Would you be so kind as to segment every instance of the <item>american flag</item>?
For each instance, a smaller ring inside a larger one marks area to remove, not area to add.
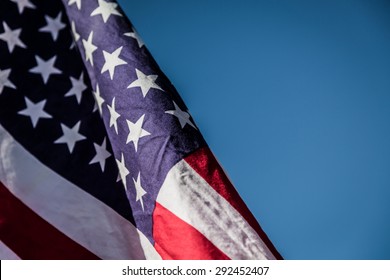
[[[132,25],[116,2],[103,0],[1,0],[0,5],[0,259],[277,259],[281,258],[234,188],[209,149],[177,91],[161,71]]]

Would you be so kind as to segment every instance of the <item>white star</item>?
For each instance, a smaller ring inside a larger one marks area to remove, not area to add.
[[[3,24],[4,32],[0,34],[0,40],[2,40],[6,42],[8,46],[9,52],[12,53],[16,45],[22,48],[26,48],[26,46],[19,38],[20,34],[22,30],[21,28],[12,30],[9,27],[6,23],[7,22],[3,22]]]
[[[143,95],[145,97],[151,88],[152,88],[158,89],[162,91],[164,90],[155,83],[155,82],[158,77],[158,75],[146,75],[141,71],[137,69],[134,70],[136,70],[136,74],[138,79],[132,82],[127,88],[129,88],[140,87]]]
[[[61,20],[62,12],[60,12],[55,19],[48,16],[45,16],[46,21],[47,25],[39,29],[39,31],[43,32],[47,32],[51,34],[54,41],[56,41],[58,37],[60,30],[64,29],[66,26]]]
[[[141,185],[140,174],[140,172],[139,171],[136,181],[133,177],[134,186],[135,184],[136,196],[136,201],[138,201],[140,200],[143,212],[144,210],[143,200],[142,197],[147,193],[143,188]]]
[[[69,0],[68,5],[68,6],[72,6],[71,5],[76,3],[78,10],[82,9],[81,8],[81,0]]]
[[[135,150],[137,153],[138,142],[140,138],[150,135],[150,133],[142,128],[143,122],[145,115],[145,114],[138,119],[136,123],[134,123],[128,120],[126,120],[128,125],[129,131],[129,132],[126,143],[127,145],[129,142],[133,142],[134,144]]]
[[[94,144],[95,149],[96,153],[95,157],[93,158],[89,164],[98,163],[99,163],[102,171],[103,172],[105,168],[105,163],[107,158],[111,156],[111,153],[108,152],[106,148],[106,138],[104,138],[102,145],[99,145],[95,143]]]
[[[64,143],[68,146],[69,152],[72,153],[76,142],[86,139],[86,137],[82,135],[78,132],[80,126],[80,122],[76,123],[74,127],[70,128],[69,128],[61,123],[62,132],[63,130],[63,135],[58,139],[53,143],[57,143],[56,144]]]
[[[51,74],[60,74],[63,72],[58,69],[54,67],[55,62],[57,57],[55,56],[50,59],[46,61],[45,61],[38,56],[35,56],[37,64],[39,64],[37,66],[29,70],[29,72],[39,74],[41,75],[45,84],[46,84]]]
[[[101,14],[104,22],[105,24],[112,13],[112,15],[122,16],[122,14],[118,11],[116,9],[118,5],[119,4],[103,1],[105,0],[98,0],[99,7],[94,10],[91,14],[91,16],[93,16]]]
[[[73,20],[71,23],[71,28],[75,43],[76,42],[80,39],[80,36],[78,32],[77,34],[75,23]]]
[[[90,33],[87,41],[83,39],[82,41],[85,51],[85,53],[86,61],[88,61],[88,59],[93,67],[93,57],[92,55],[95,50],[96,52],[97,46],[93,45],[92,43],[93,35],[93,31],[90,32],[92,33]]]
[[[126,36],[134,38],[137,42],[139,46],[140,49],[144,44],[143,40],[142,39],[136,31],[136,30],[133,29],[133,32],[129,32],[124,34]]]
[[[34,4],[33,4],[28,0],[10,0],[13,2],[17,4],[18,5],[19,13],[22,14],[24,10],[24,8],[29,8],[34,9],[36,8]]]
[[[179,121],[182,129],[185,125],[188,124],[192,126],[192,127],[196,129],[195,125],[191,122],[190,118],[190,114],[186,112],[181,110],[175,102],[173,100],[173,102],[175,109],[175,110],[164,111],[166,112],[164,113],[170,114],[178,118]]]
[[[125,165],[124,156],[122,152],[121,157],[121,161],[120,161],[116,159],[116,162],[118,166],[119,172],[119,174],[124,185],[126,190],[127,190],[127,187],[126,176],[128,176],[130,172],[129,171],[126,167]]]
[[[115,111],[115,96],[112,101],[112,106],[111,106],[107,104],[108,110],[109,108],[110,116],[110,127],[114,126],[116,133],[118,134],[117,120],[120,116],[120,114]]]
[[[11,74],[11,69],[7,69],[3,70],[0,69],[0,96],[2,92],[4,88],[4,87],[8,87],[14,89],[16,89],[16,86],[9,80],[10,72]]]
[[[82,72],[80,77],[78,80],[72,77],[70,77],[72,85],[72,87],[65,95],[65,97],[72,96],[72,95],[76,96],[76,98],[79,105],[82,97],[82,93],[87,87],[84,83],[84,73]]]
[[[119,56],[123,47],[123,46],[117,49],[112,53],[111,54],[105,51],[103,51],[104,58],[105,60],[105,64],[104,64],[102,69],[101,72],[102,73],[106,72],[108,69],[110,76],[111,80],[113,80],[114,73],[115,69],[117,66],[126,64],[128,63],[121,59],[120,60]]]
[[[47,113],[43,109],[46,103],[46,99],[36,103],[34,103],[26,97],[25,96],[25,101],[27,108],[18,112],[18,114],[30,117],[33,127],[35,128],[40,118],[44,118],[48,119],[53,117]]]
[[[101,97],[100,92],[99,86],[97,83],[96,87],[96,91],[93,92],[100,114],[102,114],[102,104],[104,103],[104,99]]]

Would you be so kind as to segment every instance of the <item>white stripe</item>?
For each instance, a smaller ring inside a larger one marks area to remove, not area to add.
[[[173,167],[169,172],[161,189],[156,201],[166,208],[178,217],[195,228],[231,259],[276,259],[258,235],[242,216],[221,196],[190,166],[183,159]]]
[[[40,216],[66,235],[102,259],[157,259],[161,258],[147,238],[129,222],[105,204],[82,190],[45,166],[23,148],[4,128],[0,125],[0,179],[11,192]]]
[[[8,247],[0,240],[0,260],[20,260],[20,258]]]

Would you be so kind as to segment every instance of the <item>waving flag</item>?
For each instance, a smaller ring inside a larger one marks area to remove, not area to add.
[[[47,259],[273,259],[280,257],[229,181],[207,146],[188,110],[173,86],[161,71],[135,30],[116,2],[101,0],[2,0],[0,4],[0,252],[0,258]]]

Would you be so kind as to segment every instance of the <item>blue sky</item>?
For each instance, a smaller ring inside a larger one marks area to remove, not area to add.
[[[213,0],[183,1],[133,1],[119,0],[120,4],[133,23],[160,66],[181,94],[208,143],[233,181],[236,187],[275,245],[286,259],[390,259],[390,15],[390,2],[385,0],[367,1],[358,0],[298,1]]]

